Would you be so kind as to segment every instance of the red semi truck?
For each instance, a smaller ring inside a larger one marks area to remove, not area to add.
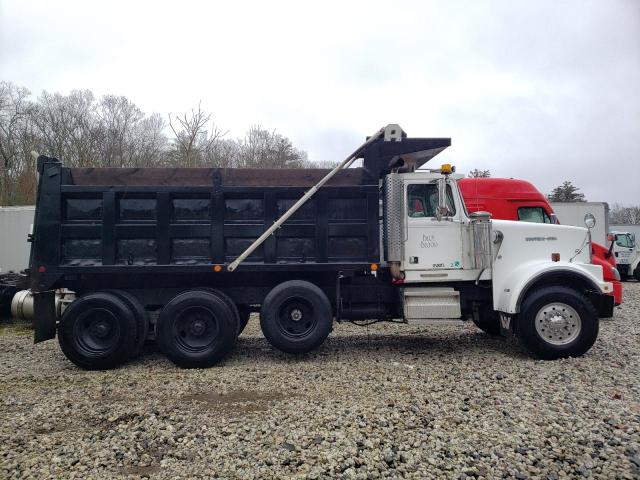
[[[499,178],[481,178],[467,178],[459,180],[459,186],[467,208],[469,212],[485,211],[490,212],[493,218],[505,220],[515,220],[542,223],[558,223],[557,218],[546,198],[532,183],[523,180]],[[622,285],[614,257],[609,253],[609,249],[602,245],[593,242],[592,247],[592,263],[603,266],[603,280],[613,283],[614,288],[612,294],[616,305],[620,305],[622,301]]]

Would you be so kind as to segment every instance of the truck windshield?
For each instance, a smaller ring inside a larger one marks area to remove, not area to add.
[[[550,218],[547,214],[542,207],[519,207],[518,210],[518,219],[519,221],[539,223],[552,223]]]
[[[627,234],[619,234],[615,236],[616,240],[616,244],[621,247],[628,248],[632,248],[634,247],[634,243],[633,238],[631,235]]]
[[[428,184],[409,184],[407,188],[408,209],[407,207],[408,216],[412,218],[432,217],[436,217],[438,202],[438,186],[434,183]],[[447,184],[447,205],[452,215],[456,213],[451,187]]]

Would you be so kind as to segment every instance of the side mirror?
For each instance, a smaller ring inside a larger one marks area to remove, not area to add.
[[[607,239],[610,243],[609,247],[606,253],[605,254],[605,258],[607,259],[611,258],[615,242],[615,235],[610,233],[608,234],[607,235]]]
[[[584,217],[584,222],[586,227],[590,230],[595,227],[596,223],[596,219],[594,215],[590,213],[586,213]]]
[[[559,224],[559,220],[556,214],[555,213],[551,213],[549,216],[550,218],[551,224]]]
[[[452,213],[447,204],[446,190],[447,188],[447,182],[446,178],[439,178],[438,181],[438,206],[436,212],[436,216],[439,222],[443,217],[448,217],[452,215]]]

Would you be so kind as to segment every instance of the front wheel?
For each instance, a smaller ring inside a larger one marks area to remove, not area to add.
[[[529,293],[522,305],[518,323],[518,334],[521,342],[531,352],[542,359],[551,360],[561,358],[581,356],[591,348],[597,338],[599,327],[597,312],[589,299],[581,293],[568,287],[555,286],[540,288]]]
[[[640,264],[635,268],[634,273],[634,278],[638,281],[640,281]]]

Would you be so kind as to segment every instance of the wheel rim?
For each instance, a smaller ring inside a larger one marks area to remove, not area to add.
[[[535,318],[535,325],[537,333],[548,343],[555,345],[565,345],[570,343],[576,339],[580,333],[581,329],[581,318],[577,311],[572,307],[563,303],[557,302],[546,305],[539,310]]]
[[[179,314],[174,323],[174,336],[177,346],[184,351],[191,353],[195,353],[208,350],[216,341],[219,337],[219,323],[214,313],[206,307],[194,306],[184,310]]]
[[[114,350],[119,344],[121,334],[120,325],[117,316],[109,310],[104,308],[95,308],[87,311],[80,315],[74,325],[73,330],[73,334],[78,348],[82,351],[85,356],[98,356],[107,354]]]
[[[311,304],[306,299],[295,297],[291,297],[284,301],[278,311],[278,327],[282,334],[290,338],[299,338],[308,335],[315,327],[317,323],[317,317]]]

